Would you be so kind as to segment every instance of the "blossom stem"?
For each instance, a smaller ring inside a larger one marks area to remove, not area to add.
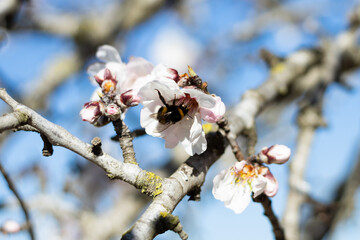
[[[119,140],[120,146],[122,150],[124,161],[126,163],[128,163],[137,164],[137,163],[133,146],[133,138],[131,135],[130,131],[125,123],[120,119],[119,119],[112,122],[116,133],[119,137],[120,136]]]
[[[221,130],[222,135],[226,138],[229,143],[236,158],[239,161],[245,160],[245,158],[236,140],[236,136],[232,133],[231,133],[229,125],[227,120],[224,116],[220,121],[217,122],[218,125]]]
[[[264,215],[269,219],[271,223],[273,228],[273,232],[276,240],[285,240],[285,236],[284,231],[280,223],[273,210],[271,205],[271,201],[268,196],[264,195],[266,194],[262,194],[255,198],[253,198],[254,202],[258,202],[261,203],[264,209]]]
[[[25,203],[18,192],[15,186],[15,185],[5,170],[1,164],[1,160],[0,162],[0,171],[4,177],[4,178],[8,185],[10,190],[12,191],[19,203],[24,214],[26,220],[26,224],[30,237],[30,239],[34,240],[35,238],[35,237],[32,225],[30,218],[28,209]]]

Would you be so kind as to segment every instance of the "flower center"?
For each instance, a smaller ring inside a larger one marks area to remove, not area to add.
[[[105,80],[102,84],[102,88],[104,92],[104,93],[108,93],[113,90],[115,89],[115,85],[114,81],[110,80]]]
[[[238,183],[238,182],[251,181],[252,178],[257,176],[257,171],[256,173],[255,167],[249,164],[247,164],[239,171],[238,171],[235,169],[233,169],[233,171],[235,175],[235,182]]]

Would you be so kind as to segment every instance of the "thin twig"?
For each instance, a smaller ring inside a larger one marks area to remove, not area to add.
[[[271,204],[271,201],[268,196],[264,195],[266,194],[262,194],[255,198],[254,197],[254,201],[257,202],[261,203],[264,209],[264,215],[269,219],[271,223],[273,228],[273,232],[276,240],[284,240],[285,238],[284,230],[283,229],[278,219],[273,211]]]
[[[124,161],[126,163],[138,164],[137,163],[133,146],[133,138],[131,135],[130,131],[124,122],[120,119],[117,120],[112,122],[117,136],[120,136],[119,140],[123,155]]]
[[[236,140],[236,135],[232,134],[230,130],[227,119],[224,117],[217,123],[219,127],[219,128],[224,136],[227,140],[237,160],[240,161],[245,160],[244,156]]]
[[[35,240],[34,232],[30,218],[28,209],[25,203],[22,199],[20,195],[16,189],[15,185],[5,170],[0,161],[0,170],[3,176],[9,187],[9,188],[13,193],[17,199],[20,205],[25,216],[26,222],[26,226],[27,224],[29,234],[31,239],[34,240]]]

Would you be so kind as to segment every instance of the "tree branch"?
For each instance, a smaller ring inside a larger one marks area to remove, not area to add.
[[[29,119],[28,123],[37,129],[46,136],[50,143],[55,146],[62,146],[74,152],[99,166],[106,172],[108,177],[112,179],[120,179],[136,187],[149,196],[155,196],[161,192],[162,180],[161,178],[153,173],[143,170],[135,164],[123,163],[117,160],[105,153],[100,156],[97,156],[91,151],[92,147],[91,145],[83,142],[79,139],[71,134],[63,128],[55,124],[50,122],[31,109],[18,103],[8,95],[5,89],[0,89],[0,98],[5,102],[12,107],[14,111],[26,115]]]
[[[10,190],[12,191],[19,203],[24,214],[26,221],[27,228],[31,239],[34,240],[35,240],[35,237],[32,225],[30,218],[28,209],[25,203],[22,199],[15,186],[15,185],[3,167],[0,160],[0,170],[4,178],[8,185]]]

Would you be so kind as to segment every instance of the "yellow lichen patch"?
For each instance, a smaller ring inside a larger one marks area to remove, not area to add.
[[[281,63],[276,64],[274,67],[271,68],[271,74],[277,74],[283,72],[285,68],[285,64]]]
[[[130,162],[126,162],[132,164],[139,165],[136,161],[128,161]]]
[[[112,180],[115,179],[115,175],[114,175],[111,173],[109,173],[105,174],[109,177],[108,178]]]
[[[162,189],[162,178],[151,172],[146,172],[146,174],[143,180],[144,183],[142,188],[141,191],[144,192],[148,193],[155,198],[155,197],[163,192]]]
[[[160,211],[160,216],[164,218],[166,218],[168,216],[168,212],[162,211],[161,213]]]

